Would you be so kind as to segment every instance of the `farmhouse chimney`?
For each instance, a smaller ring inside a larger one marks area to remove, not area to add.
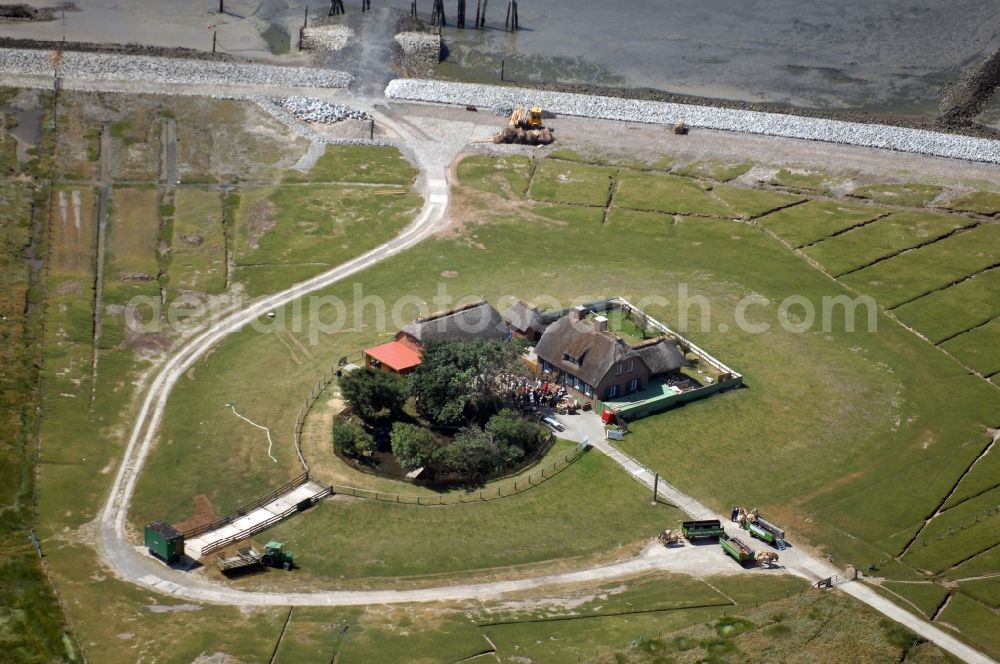
[[[577,305],[570,312],[572,320],[581,321],[585,318],[586,311],[585,307],[581,305]]]
[[[607,331],[608,327],[608,319],[604,316],[598,316],[593,319],[595,331],[599,333]]]

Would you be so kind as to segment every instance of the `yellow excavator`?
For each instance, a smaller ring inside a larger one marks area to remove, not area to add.
[[[519,106],[513,110],[510,116],[508,125],[492,138],[495,143],[510,143],[532,145],[547,145],[553,142],[554,138],[550,130],[543,125],[542,118],[542,109],[536,106],[529,109]]]
[[[529,109],[519,106],[514,109],[510,117],[509,124],[512,127],[528,130],[533,129],[543,129],[542,116],[542,109],[536,106]]]

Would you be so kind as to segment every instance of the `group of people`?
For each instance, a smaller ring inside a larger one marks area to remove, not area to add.
[[[506,394],[509,403],[524,411],[530,411],[545,407],[554,408],[566,397],[567,392],[564,386],[538,379],[510,374],[506,374],[501,377],[501,386]]]

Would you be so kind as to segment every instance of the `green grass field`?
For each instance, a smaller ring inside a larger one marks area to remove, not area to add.
[[[995,215],[1000,213],[1000,193],[978,191],[980,192],[972,192],[947,201],[940,206],[959,211],[972,212],[989,215]]]
[[[693,177],[706,178],[722,182],[726,182],[746,173],[754,165],[750,162],[731,164],[712,160],[707,161],[695,161],[674,170],[675,174]]]
[[[395,148],[374,148],[366,146],[335,145],[327,145],[323,154],[306,174],[301,174],[297,171],[290,171],[284,176],[285,181],[338,182],[397,185],[408,188],[418,174],[416,170]]]
[[[376,246],[399,232],[412,218],[421,206],[422,200],[413,193],[374,195],[371,189],[339,185],[318,184],[314,185],[258,188],[243,188],[235,222],[235,280],[243,282],[251,296],[274,292],[322,271]]]
[[[949,509],[930,522],[908,553],[904,557],[902,561],[917,568],[934,573],[941,573],[1000,542],[1000,513],[995,510],[1000,498],[1000,488],[995,488]]]
[[[456,198],[474,212],[454,236],[435,238],[358,276],[365,295],[382,297],[390,313],[404,295],[429,302],[446,273],[449,294],[530,299],[658,296],[648,310],[744,373],[747,387],[636,423],[621,447],[715,508],[752,503],[787,529],[793,546],[804,542],[859,568],[899,552],[987,443],[1000,401],[996,390],[882,315],[876,331],[844,332],[842,312],[802,334],[782,328],[776,304],[789,295],[802,295],[821,311],[821,298],[848,293],[759,229],[725,219],[758,216],[802,197],[633,171],[639,164],[592,165],[554,160],[539,163],[532,190],[549,203],[520,202],[527,173],[473,161],[459,180],[511,200],[505,210]],[[116,470],[144,363],[130,347],[97,349],[98,375],[92,375],[94,192],[89,185],[63,185],[67,214],[57,211],[45,349],[39,525],[51,569],[85,653],[110,662],[193,660],[219,652],[244,661],[305,661],[318,651],[325,662],[412,660],[416,650],[430,661],[458,661],[484,651],[482,631],[459,613],[434,622],[418,610],[252,609],[193,605],[158,613],[165,598],[119,582],[102,569],[79,528],[93,521]],[[499,578],[624,556],[679,517],[675,509],[649,506],[647,492],[607,459],[594,452],[535,489],[498,501],[438,509],[336,498],[268,533],[287,540],[302,568],[294,573],[236,580],[241,587],[285,588],[438,584],[441,578]],[[130,524],[190,518],[199,495],[220,515],[300,473],[290,436],[297,408],[319,376],[343,355],[357,362],[362,348],[390,336],[399,323],[380,321],[373,300],[354,316],[355,283],[344,283],[324,292],[348,304],[345,321],[330,306],[315,319],[295,319],[294,304],[232,336],[188,371],[171,397],[156,446],[139,481]],[[233,220],[237,274],[252,294],[271,292],[353,255],[398,231],[420,205],[416,196],[376,193],[408,186],[414,172],[393,150],[329,149],[308,175],[288,171],[308,147],[252,105],[185,98],[176,103],[180,177],[187,182],[235,183],[241,200]],[[784,577],[752,582],[742,576],[711,581],[721,593],[747,605],[744,618],[720,622],[719,610],[683,608],[687,590],[660,594],[656,583],[628,585],[621,595],[580,605],[591,612],[643,603],[666,612],[491,628],[502,661],[528,656],[547,662],[593,656],[593,647],[648,638],[680,628],[690,628],[691,657],[738,660],[776,641],[769,658],[839,653],[845,662],[871,659],[922,661],[919,648],[906,654],[875,620],[858,625],[859,606],[844,613],[828,604],[835,595],[807,594],[752,614],[749,607],[798,588]],[[996,498],[994,453],[980,461],[901,563],[886,564],[887,576],[915,575],[910,564],[952,579],[996,572],[1000,515],[983,516]],[[891,300],[947,284],[995,262],[996,234],[985,226],[891,259],[874,277],[863,269],[858,284]],[[206,240],[172,256],[169,283],[219,286],[217,247],[225,246],[217,191],[178,190],[171,243],[176,249],[183,229],[204,229]],[[157,269],[158,202],[154,190],[116,188],[106,276]],[[995,591],[990,582],[966,581],[943,616],[977,644],[995,648],[995,614],[982,604]],[[65,177],[91,179],[96,172],[93,123],[69,106],[59,168]],[[157,151],[158,115],[118,130],[115,145]],[[768,299],[746,311],[750,320],[771,325],[764,333],[739,330],[737,303],[751,293]],[[273,431],[275,462],[268,457],[265,433],[236,417],[227,405]],[[971,291],[956,286],[950,301],[991,302],[986,289]],[[684,308],[676,294],[679,283],[710,305]],[[615,169],[624,169],[606,225],[602,223]],[[747,459],[768,458],[768,473],[748,472]],[[405,323],[418,311],[412,300],[395,313]],[[913,600],[928,605],[934,593],[905,589]],[[383,187],[330,185],[351,177]],[[629,206],[719,219],[633,211]],[[111,280],[107,303],[118,297]]]
[[[630,547],[645,541],[681,517],[679,512],[666,506],[651,507],[645,490],[616,468],[613,462],[597,453],[589,453],[568,468],[534,489],[498,500],[443,507],[421,507],[358,499],[331,500],[306,516],[284,522],[268,534],[288,544],[304,568],[299,582],[314,587],[345,584],[351,586],[362,580],[383,585],[398,577],[425,577],[571,558],[581,559],[626,545]],[[614,521],[614,529],[601,526]]]
[[[904,598],[919,610],[928,619],[932,617],[949,593],[948,589],[934,582],[925,582],[911,583],[887,581],[882,585],[894,593]]]
[[[844,277],[844,283],[876,298],[882,307],[892,308],[915,299],[931,291],[943,288],[954,282],[983,270],[1000,262],[1000,225],[984,225],[952,236],[940,241],[897,256]]]
[[[811,200],[799,205],[775,212],[758,220],[762,226],[775,233],[794,247],[800,247],[844,231],[855,226],[872,220],[886,211],[874,207],[829,200]]]
[[[526,193],[531,180],[532,162],[528,157],[513,155],[496,158],[487,156],[471,155],[462,159],[456,168],[458,179],[462,184],[506,198],[523,197]]]
[[[529,192],[531,198],[542,201],[604,207],[608,204],[615,171],[609,168],[550,159],[543,161],[535,168]]]
[[[929,213],[893,213],[888,216],[831,238],[826,239],[805,249],[804,253],[825,267],[831,274],[840,275],[858,269],[911,247],[928,243],[959,228],[972,225],[973,220]]]
[[[954,494],[944,503],[943,508],[949,508],[959,503],[1000,485],[1000,452],[1000,447],[994,447],[981,458],[956,488]]]
[[[943,191],[943,188],[938,186],[918,183],[908,183],[904,184],[878,184],[860,187],[853,190],[850,195],[855,197],[866,198],[882,204],[895,205],[909,207],[922,207],[926,205]]]
[[[894,313],[901,321],[913,327],[936,343],[982,324],[1000,314],[1000,300],[995,296],[1000,290],[1000,269],[990,269],[943,290],[934,292],[897,308]]]
[[[225,240],[222,218],[222,195],[217,191],[194,189],[178,189],[175,194],[175,212],[173,224],[172,242],[170,251],[169,284],[172,290],[190,291],[211,294],[217,294],[223,291],[226,285]]]
[[[938,621],[953,626],[960,630],[963,636],[975,643],[985,648],[986,652],[995,657],[1000,655],[1000,618],[995,611],[976,601],[968,598],[958,592],[941,614]]]
[[[677,214],[687,214],[725,218],[754,217],[801,200],[790,195],[773,192],[712,185],[681,177],[655,175],[631,172],[623,172],[620,176],[619,184],[613,200],[614,206],[638,210],[645,210]]]
[[[1000,576],[992,576],[994,577],[967,581],[960,584],[961,591],[967,594],[974,599],[994,609],[1000,608]]]
[[[772,177],[771,184],[795,190],[809,192],[828,193],[827,183],[830,178],[828,174],[801,169],[782,168]]]
[[[981,374],[987,377],[1000,371],[1000,319],[994,319],[989,322],[953,338],[941,344],[942,348],[953,354],[961,361],[977,370]]]

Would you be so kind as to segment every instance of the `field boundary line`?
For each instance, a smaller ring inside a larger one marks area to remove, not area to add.
[[[901,302],[894,304],[890,307],[886,308],[886,311],[892,311],[904,305],[908,304],[933,293],[942,291],[963,282],[973,278],[987,271],[1000,267],[1000,260],[972,273],[961,277],[941,286],[930,289],[911,298]]]
[[[975,330],[995,321],[1000,320],[1000,315],[992,316],[985,320],[959,332],[953,334],[934,343],[937,345],[945,343],[962,335]],[[994,374],[989,374],[988,376]]]
[[[864,265],[835,275],[837,279],[847,276],[904,254],[924,248],[964,232],[972,230],[980,225],[980,222],[973,220],[973,223],[955,229],[943,235],[936,237],[924,242],[901,249],[879,257]]]
[[[841,229],[821,238],[793,247],[797,250],[800,250],[812,247],[855,230],[872,224],[891,215],[893,212],[884,212],[872,218],[863,220],[847,228]],[[837,199],[823,199],[836,201]],[[821,200],[819,199],[811,199],[814,200]]]
[[[558,616],[554,617],[522,620],[501,621],[489,623],[477,623],[477,627],[483,628],[492,627],[499,627],[524,624],[537,624],[553,622],[564,622],[597,618],[617,617],[635,615],[681,611],[709,608],[720,608],[741,605],[731,599],[726,602],[709,603],[680,607],[669,607],[639,610],[635,611],[621,611],[573,616]],[[721,592],[722,597],[727,597]]]
[[[987,455],[1000,439],[1000,429],[994,435],[992,439],[970,463],[935,509],[933,513],[924,519],[922,526],[917,530],[896,558],[900,559],[907,554],[913,544],[918,538],[921,532],[925,530],[930,522],[945,511],[942,507],[958,488],[961,483],[967,476],[978,462]]]

